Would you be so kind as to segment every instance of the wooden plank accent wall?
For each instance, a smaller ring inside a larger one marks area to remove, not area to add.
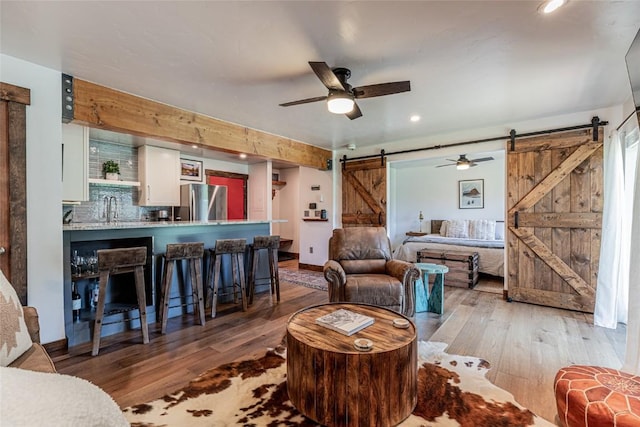
[[[232,153],[244,153],[323,170],[327,170],[327,160],[332,159],[332,152],[312,145],[249,128],[171,106],[78,79],[74,79],[74,122],[93,127],[187,144],[196,144],[202,147]]]
[[[0,266],[15,289],[22,304],[27,306],[27,243],[26,168],[26,106],[30,104],[30,90],[28,89],[0,82],[0,101],[3,105],[0,109],[0,126],[2,133],[0,140],[0,166],[2,170],[0,174],[0,202],[3,206],[0,210],[2,221],[0,228],[0,246],[6,247],[7,253],[1,256]]]

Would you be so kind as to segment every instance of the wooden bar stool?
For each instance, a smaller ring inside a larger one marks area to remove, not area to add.
[[[134,276],[137,299],[137,306],[130,309],[139,309],[139,315],[143,340],[144,345],[149,343],[148,327],[146,317],[146,305],[145,284],[143,272],[143,267],[146,263],[147,251],[147,247],[132,247],[134,248],[110,249],[98,250],[99,287],[94,329],[92,356],[96,356],[99,350],[102,326],[105,313],[106,293],[110,275],[133,272]],[[106,316],[114,314],[121,313],[127,309],[119,308],[116,310],[107,312]]]
[[[161,333],[165,334],[167,325],[169,308],[182,307],[193,304],[194,308],[194,313],[199,319],[201,325],[205,326],[204,299],[203,284],[201,263],[204,255],[204,243],[199,242],[195,243],[185,243],[167,244],[166,251],[164,255],[164,267],[162,279],[161,304],[162,308],[160,312]],[[180,305],[170,306],[170,299],[182,298],[182,296],[171,298],[171,286],[175,263],[183,260],[187,260],[187,268],[192,290],[193,303],[189,303],[186,301]]]
[[[249,303],[252,304],[255,290],[255,284],[259,255],[259,250],[267,250],[268,261],[269,265],[270,278],[271,294],[276,294],[277,302],[280,302],[280,291],[278,269],[278,251],[280,243],[280,236],[255,236],[253,244],[250,251],[251,267],[249,271]]]
[[[247,302],[245,281],[244,268],[244,255],[246,248],[246,239],[220,239],[216,241],[215,249],[209,249],[210,255],[207,283],[209,289],[213,291],[211,311],[211,317],[215,319],[218,296],[228,295],[229,293],[219,293],[219,284],[222,280],[221,275],[221,267],[223,256],[229,255],[232,268],[232,292],[235,304],[238,302],[236,288],[239,285],[243,311],[247,311]]]

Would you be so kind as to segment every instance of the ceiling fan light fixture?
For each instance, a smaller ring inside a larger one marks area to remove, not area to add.
[[[345,92],[332,92],[328,95],[327,102],[328,111],[335,114],[343,114],[351,112],[353,110],[355,102],[354,101],[353,96]]]
[[[542,14],[549,14],[555,11],[566,4],[569,0],[545,0],[538,8],[538,12]]]
[[[459,170],[465,170],[469,169],[470,165],[470,164],[466,162],[464,163],[460,163],[456,164],[456,169]]]

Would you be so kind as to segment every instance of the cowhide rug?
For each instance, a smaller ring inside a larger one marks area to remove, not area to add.
[[[265,356],[258,359],[231,363],[209,370],[195,379],[185,388],[156,400],[124,409],[125,416],[133,427],[186,426],[317,426],[314,422],[303,417],[288,400],[286,388],[286,365],[284,348],[277,348],[267,352]],[[412,415],[402,423],[401,427],[430,426],[494,427],[499,426],[553,426],[516,403],[512,395],[490,383],[485,377],[490,363],[478,358],[446,354],[445,343],[419,342],[418,403]]]

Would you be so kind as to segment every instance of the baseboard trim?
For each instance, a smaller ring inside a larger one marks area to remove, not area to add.
[[[68,348],[68,342],[67,338],[66,338],[44,344],[42,345],[49,354],[59,351],[66,351]]]
[[[302,269],[316,271],[322,272],[323,270],[323,266],[312,265],[308,264],[299,263],[298,269]]]

